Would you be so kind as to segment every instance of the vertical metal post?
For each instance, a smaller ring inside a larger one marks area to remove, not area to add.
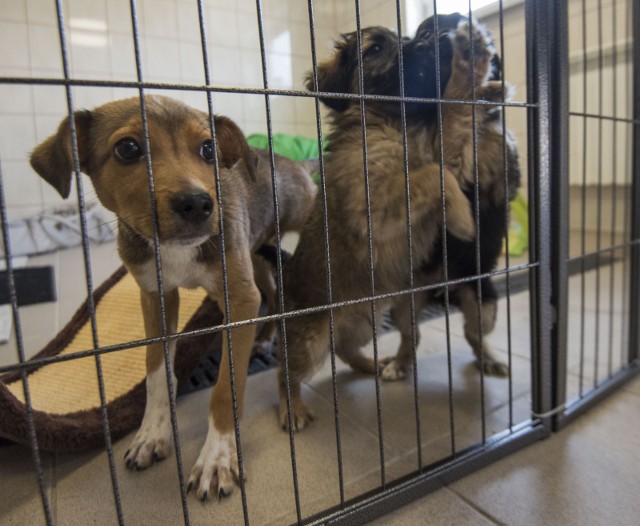
[[[526,0],[528,82],[528,97],[537,107],[529,109],[529,184],[531,239],[531,259],[539,264],[531,271],[532,365],[532,410],[541,420],[546,429],[551,430],[551,418],[548,414],[554,406],[554,372],[557,368],[558,358],[554,344],[562,335],[557,331],[559,317],[553,307],[562,304],[556,289],[560,277],[554,277],[554,271],[566,264],[566,258],[560,262],[559,253],[564,240],[566,250],[566,237],[554,232],[554,227],[560,218],[553,208],[558,208],[556,199],[561,198],[562,178],[567,174],[557,170],[566,169],[566,164],[557,155],[568,135],[566,126],[557,128],[558,104],[566,103],[566,97],[558,96],[555,90],[562,85],[563,43],[566,56],[566,4],[551,0]],[[564,21],[562,31],[557,30]]]
[[[548,14],[551,32],[553,39],[550,46],[550,83],[551,95],[550,100],[551,122],[550,139],[551,163],[551,252],[552,278],[551,307],[553,316],[551,337],[553,368],[553,385],[552,408],[560,407],[566,399],[567,357],[569,230],[569,117],[569,73],[568,50],[568,2],[550,2],[554,10]]]
[[[637,122],[640,118],[640,6],[639,2],[633,2],[632,20],[633,70],[632,108],[634,121],[633,126],[632,192],[631,217],[631,236],[632,240],[640,239],[640,126]],[[628,360],[630,364],[639,357],[640,341],[640,245],[633,243],[631,251],[631,272],[629,316],[629,341]]]
[[[4,249],[4,257],[6,265],[7,283],[12,313],[17,355],[18,360],[21,365],[27,361],[25,353],[22,326],[15,285],[10,234],[8,222],[5,194],[5,184],[2,169],[2,165],[0,162],[0,239],[1,245]],[[43,515],[47,526],[53,525],[53,515],[50,500],[50,492],[45,479],[41,453],[38,443],[38,435],[33,413],[34,411],[32,403],[27,369],[21,367],[19,371],[25,405],[26,423],[30,447],[42,505]]]

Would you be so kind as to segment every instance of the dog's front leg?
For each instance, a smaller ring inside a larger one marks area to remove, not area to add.
[[[191,472],[188,484],[188,490],[195,487],[197,496],[202,500],[207,500],[212,490],[221,498],[228,496],[239,481],[238,459],[235,434],[233,401],[230,368],[230,348],[233,352],[233,359],[238,418],[241,418],[248,366],[256,331],[255,324],[231,329],[231,345],[229,345],[227,330],[222,331],[223,342],[221,363],[217,383],[212,393],[208,431],[205,443]],[[260,293],[254,281],[250,254],[230,252],[227,256],[227,266],[230,320],[226,321],[236,322],[257,317],[260,304]],[[223,284],[220,278],[216,291],[212,295],[224,311]]]
[[[162,343],[147,346],[146,364],[147,370],[146,388],[147,396],[144,416],[141,426],[125,456],[126,466],[132,469],[143,469],[150,466],[155,461],[165,458],[171,449],[172,436],[169,407],[169,397],[163,347]],[[162,323],[159,298],[157,292],[146,292],[141,289],[141,302],[147,338],[161,336]],[[177,329],[179,302],[179,291],[175,289],[164,293],[167,334],[175,333]],[[176,380],[173,370],[176,344],[174,339],[168,342],[174,391],[176,387]]]

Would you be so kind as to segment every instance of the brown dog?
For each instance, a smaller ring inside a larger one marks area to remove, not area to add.
[[[475,20],[471,23],[476,57],[481,67],[476,69],[474,93],[469,69],[454,61],[454,51],[470,54],[469,25],[466,18],[457,13],[428,18],[419,26],[411,48],[406,51],[404,83],[406,97],[431,98],[441,97],[444,91],[448,98],[468,99],[475,98],[499,103],[510,98],[511,86],[500,82],[501,65],[488,30]],[[520,177],[517,148],[510,131],[502,127],[500,106],[477,105],[475,109],[479,192],[480,273],[493,271],[501,251],[505,233],[506,202],[505,185],[509,200],[515,197]],[[442,104],[446,163],[453,170],[475,213],[473,150],[473,136],[466,132],[473,129],[473,111],[470,105]],[[486,374],[507,375],[507,366],[496,357],[480,334],[476,281],[449,287],[451,301],[459,305],[464,316],[464,331],[477,359],[476,363]],[[338,44],[340,59],[326,63],[318,71],[320,91],[358,93],[357,56],[353,34],[344,36],[344,41]],[[401,343],[395,359],[385,359],[381,378],[389,381],[404,378],[412,364],[414,346],[410,298],[403,296],[393,303],[391,318],[401,334]],[[476,240],[460,239],[450,232],[447,238],[447,263],[449,279],[469,278],[477,274]],[[432,285],[444,281],[442,241],[438,238],[431,253],[414,275],[414,286]],[[481,328],[483,336],[490,333],[495,324],[497,308],[497,293],[490,278],[480,280],[482,291],[482,308]],[[378,68],[365,69],[365,90],[380,95],[399,95],[398,77],[392,72],[381,80]],[[438,124],[436,104],[405,102],[406,120],[434,129]],[[397,123],[400,119],[400,105],[392,103],[377,103],[377,110]],[[359,101],[324,97],[323,102],[336,112],[343,112]],[[442,294],[443,288],[432,292],[414,295],[416,312],[420,312],[427,301]],[[371,28],[378,46],[383,42],[382,35],[391,40],[394,35]],[[395,50],[393,44],[385,44],[381,52],[386,57]],[[438,86],[436,58],[440,66],[440,81]],[[506,142],[507,169],[502,160]],[[435,152],[439,152],[440,144],[438,140],[432,146]],[[485,69],[486,60],[490,60],[490,68]],[[415,335],[419,342],[420,335],[417,331]]]
[[[371,295],[369,264],[368,223],[370,218],[375,292],[381,294],[409,289],[409,257],[407,237],[403,136],[398,103],[371,101],[365,102],[370,207],[367,211],[363,173],[362,121],[359,103],[326,97],[325,102],[334,109],[325,168],[333,302],[360,299]],[[414,269],[418,271],[428,260],[441,230],[442,201],[437,127],[426,125],[423,118],[407,121],[407,131]],[[461,173],[470,168],[473,141],[471,126],[465,126],[468,109],[452,104],[443,106],[443,121],[450,133],[445,134],[444,181],[448,231],[463,239],[472,240],[476,232],[470,205],[458,182]],[[285,269],[285,297],[287,310],[324,305],[327,301],[323,212],[323,204],[320,194],[292,259]],[[287,322],[288,366],[293,428],[304,428],[313,415],[300,397],[300,383],[314,371],[328,353],[329,339],[329,315],[326,310],[311,315],[292,317]],[[398,40],[395,34],[383,28],[373,27],[362,31],[362,72],[365,93],[393,95],[399,86]],[[362,354],[361,348],[372,339],[371,304],[364,302],[334,310],[335,351],[337,355],[356,369],[375,374],[373,359]],[[475,71],[471,66],[469,28],[464,26],[452,39],[454,58],[451,79],[444,94],[445,99],[470,99],[472,72],[479,87],[486,82],[490,53],[482,36],[475,34]],[[357,40],[352,33],[337,44],[335,54],[318,67],[318,90],[324,92],[359,93]],[[420,40],[402,42],[404,84],[411,96],[427,96],[413,91],[424,84],[422,63],[426,50]],[[289,426],[286,399],[286,379],[281,368],[280,383],[280,422],[285,427]],[[378,316],[387,306],[408,301],[406,297],[399,300],[376,302]],[[390,116],[395,105],[395,118]]]
[[[214,156],[208,115],[167,97],[146,96],[146,108],[155,190],[167,329],[170,334],[177,331],[179,287],[203,287],[225,313],[220,231],[213,162]],[[109,103],[90,111],[80,111],[75,114],[80,169],[90,176],[99,200],[119,217],[118,248],[123,261],[140,286],[146,333],[148,337],[160,336],[162,322],[160,314],[153,239],[153,228],[139,98],[132,98]],[[236,322],[256,318],[261,300],[251,255],[274,235],[275,221],[269,156],[267,152],[250,148],[239,128],[228,118],[217,116],[215,122],[223,212],[230,320]],[[232,405],[227,330],[222,332],[223,352],[219,378],[212,394],[208,433],[203,447],[189,478],[188,488],[195,487],[199,498],[206,500],[212,489],[221,497],[230,494],[239,477]],[[147,347],[147,402],[143,422],[125,456],[127,467],[142,470],[167,455],[173,441],[168,411],[169,401],[161,343]],[[298,230],[306,220],[316,189],[304,165],[276,156],[281,231]],[[65,198],[70,192],[72,165],[70,130],[68,117],[55,134],[36,148],[31,158],[33,168]],[[231,330],[238,409],[242,412],[244,387],[255,331],[253,324]],[[170,340],[169,347],[172,364],[175,352],[175,340]]]

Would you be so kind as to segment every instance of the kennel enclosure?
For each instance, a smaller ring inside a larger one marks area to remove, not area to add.
[[[510,81],[510,55],[518,52],[505,44],[505,22],[520,11],[526,46],[517,60],[526,61],[526,86],[519,86],[514,100],[501,103],[503,126],[521,118],[526,128],[518,144],[526,169],[526,194],[529,206],[529,252],[523,259],[504,257],[493,272],[474,276],[472,283],[489,276],[504,286],[499,312],[506,318],[499,345],[511,371],[498,387],[483,374],[459,376],[457,356],[469,350],[455,341],[456,309],[448,303],[448,283],[397,291],[396,295],[413,295],[436,289],[444,291],[444,306],[422,329],[423,341],[435,340],[438,324],[444,344],[427,358],[415,349],[414,371],[401,392],[377,378],[350,379],[331,354],[324,379],[308,388],[325,402],[330,411],[303,434],[281,434],[279,470],[288,483],[273,490],[280,506],[276,515],[258,505],[256,494],[270,493],[269,484],[251,468],[223,512],[214,501],[202,509],[186,489],[185,443],[198,442],[192,422],[179,419],[177,402],[172,398],[170,414],[176,451],[164,463],[176,482],[172,502],[185,525],[235,509],[229,517],[240,522],[362,523],[394,509],[561,429],[638,373],[640,340],[640,132],[640,5],[630,0],[553,2],[526,1],[520,7],[497,1],[492,16],[496,47],[503,60],[505,81]],[[93,78],[72,73],[70,53],[73,49],[67,5],[57,0],[52,25],[62,59],[59,73],[43,75],[0,74],[0,87],[32,88],[35,97],[64,92],[67,116],[79,108],[84,93],[107,90],[138,95],[145,116],[144,96],[149,91],[198,99],[205,112],[226,114],[221,100],[258,100],[272,156],[282,101],[302,101],[320,150],[327,125],[317,93],[279,85],[279,65],[269,56],[269,19],[273,4],[258,0],[242,9],[255,34],[253,56],[259,68],[258,83],[242,86],[217,83],[219,53],[211,53],[211,27],[208,22],[221,6],[201,0],[188,3],[198,33],[186,53],[198,51],[197,62],[204,72],[202,82],[172,82],[155,78],[144,59],[146,13],[141,17],[142,2],[125,2],[116,17],[128,32],[136,78]],[[129,439],[112,440],[112,419],[102,362],[152,342],[163,342],[168,357],[168,341],[215,337],[238,326],[276,320],[286,338],[286,319],[310,313],[283,310],[283,261],[278,254],[275,271],[280,312],[269,316],[187,328],[172,336],[165,326],[160,336],[103,345],[97,315],[98,307],[86,215],[87,197],[74,138],[75,179],[81,232],[82,277],[76,276],[77,285],[85,287],[90,346],[63,356],[33,357],[21,320],[25,314],[18,301],[9,225],[12,208],[7,193],[15,163],[13,150],[0,149],[0,205],[7,284],[13,320],[15,354],[0,364],[0,374],[14,376],[22,393],[25,427],[45,523],[55,523],[44,465],[50,455],[38,441],[39,409],[32,406],[32,372],[83,359],[93,360],[101,428],[104,439],[100,477],[106,482],[114,522],[129,523],[132,485],[119,457]],[[250,425],[234,416],[241,470],[262,452],[252,439],[264,425],[277,426],[274,414],[250,416]],[[318,19],[324,16],[324,2],[309,0],[299,16],[310,46],[305,69],[317,77],[317,64],[328,52],[318,47]],[[332,442],[322,477],[330,478],[331,498],[317,503],[308,496],[324,485],[313,477],[314,433],[320,433],[318,442]],[[361,31],[367,24],[368,3],[356,1],[343,7],[354,30]],[[407,2],[386,2],[395,19],[387,24],[403,35],[407,30]],[[373,354],[382,355],[394,330],[374,323]],[[426,369],[441,358],[442,391],[425,389]],[[514,333],[530,331],[530,349],[513,349]],[[357,466],[358,432],[367,436],[365,467]],[[372,281],[371,295],[354,301],[375,305],[382,298]],[[354,400],[351,384],[368,394],[365,409]],[[346,305],[332,302],[329,272],[329,297],[320,309],[331,312]],[[152,153],[147,159],[151,199],[154,203]],[[156,230],[154,239],[159,285],[162,265]],[[444,2],[425,2],[425,12],[441,12]],[[268,382],[273,396],[267,407],[277,402],[274,374]],[[363,104],[375,96],[343,95]],[[181,387],[172,384],[166,357],[168,387],[172,393]],[[321,164],[319,191],[323,194],[325,174]],[[143,477],[155,478],[154,465]],[[190,402],[187,397],[177,399],[183,407]],[[472,427],[466,430],[463,419],[472,420]],[[367,428],[354,427],[366,418]],[[425,323],[417,312],[415,324]],[[353,481],[368,476],[361,486]]]

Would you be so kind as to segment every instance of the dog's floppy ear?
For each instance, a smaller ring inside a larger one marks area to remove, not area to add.
[[[70,118],[66,117],[61,123],[56,133],[35,148],[31,155],[30,160],[31,165],[38,174],[57,190],[63,198],[67,198],[70,192],[73,168],[73,162],[71,140]],[[92,119],[92,114],[88,109],[74,113],[80,169],[85,172],[87,171],[87,163],[90,155],[89,150],[89,135]]]
[[[344,34],[341,41],[336,41],[334,49],[334,53],[332,57],[318,64],[317,71],[318,85],[316,90],[320,92],[337,93],[350,93],[351,76],[353,68],[350,64],[349,47],[353,45],[354,34]],[[321,98],[321,101],[330,108],[339,112],[345,111],[348,107],[350,102],[348,99],[328,98]],[[310,91],[316,91],[314,85],[313,73],[309,72],[305,79],[305,87]]]
[[[258,157],[249,145],[244,135],[238,126],[229,118],[222,116],[215,116],[214,121],[219,159],[220,164],[226,168],[232,168],[238,161],[243,160],[252,180],[255,181],[258,161]]]

